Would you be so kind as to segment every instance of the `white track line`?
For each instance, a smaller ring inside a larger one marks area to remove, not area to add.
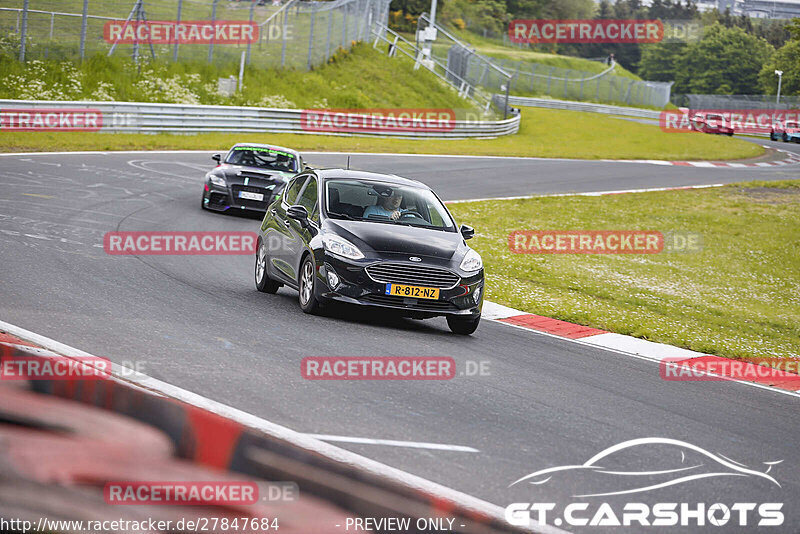
[[[702,184],[704,185],[681,186],[664,187],[640,189],[619,190],[607,191],[583,192],[541,194],[501,197],[493,197],[473,199],[451,200],[445,202],[445,204],[450,204],[474,202],[484,201],[528,199],[532,198],[553,197],[582,196],[601,196],[617,194],[669,191],[676,191],[717,187],[721,187],[727,184]]]
[[[471,447],[457,445],[393,440],[364,438],[321,434],[306,434],[307,436],[328,442],[334,442],[389,446],[423,449],[440,450],[458,452],[471,452],[476,453],[480,451]]]
[[[391,480],[402,485],[456,503],[466,509],[471,509],[494,518],[505,523],[504,508],[464,493],[354,453],[240,410],[140,373],[126,371],[123,375],[121,366],[112,363],[112,375],[133,386],[148,390],[156,394],[173,398],[206,410],[254,429],[267,433],[292,445],[356,467],[362,470]],[[73,357],[94,358],[91,354],[6,322],[0,320],[0,330],[29,341],[65,356]],[[547,525],[532,525],[543,534],[566,534],[566,531]]]

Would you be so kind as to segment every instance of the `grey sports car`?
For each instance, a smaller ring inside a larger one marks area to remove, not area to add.
[[[276,196],[280,194],[290,179],[307,167],[300,154],[293,150],[273,145],[242,143],[233,146],[224,158],[218,153],[211,158],[218,162],[217,166],[206,174],[201,208],[215,211],[246,210],[263,213]]]

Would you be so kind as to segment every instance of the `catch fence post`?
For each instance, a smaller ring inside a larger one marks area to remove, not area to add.
[[[19,59],[20,62],[25,62],[26,48],[27,26],[28,18],[29,0],[24,0],[22,15],[21,39]]]
[[[80,43],[79,47],[80,53],[80,58],[82,62],[85,57],[85,45],[87,33],[88,15],[88,6],[89,0],[84,0],[83,5],[81,26]]]

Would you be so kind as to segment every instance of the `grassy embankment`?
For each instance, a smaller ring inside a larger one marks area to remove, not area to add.
[[[557,197],[451,204],[450,208],[459,221],[474,226],[477,233],[471,244],[482,254],[488,275],[487,299],[533,313],[678,346],[705,353],[735,358],[800,357],[800,228],[800,181],[743,183],[717,188],[590,197]],[[508,234],[517,229],[561,230],[647,230],[700,233],[703,247],[698,251],[640,255],[582,254],[515,254],[509,249]]]

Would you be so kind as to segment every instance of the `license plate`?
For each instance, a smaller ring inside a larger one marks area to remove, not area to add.
[[[439,289],[426,287],[395,284],[387,283],[385,290],[385,294],[390,295],[434,300],[439,298]]]
[[[257,193],[245,191],[239,191],[239,198],[247,199],[257,201],[263,201],[264,195],[260,193]]]

